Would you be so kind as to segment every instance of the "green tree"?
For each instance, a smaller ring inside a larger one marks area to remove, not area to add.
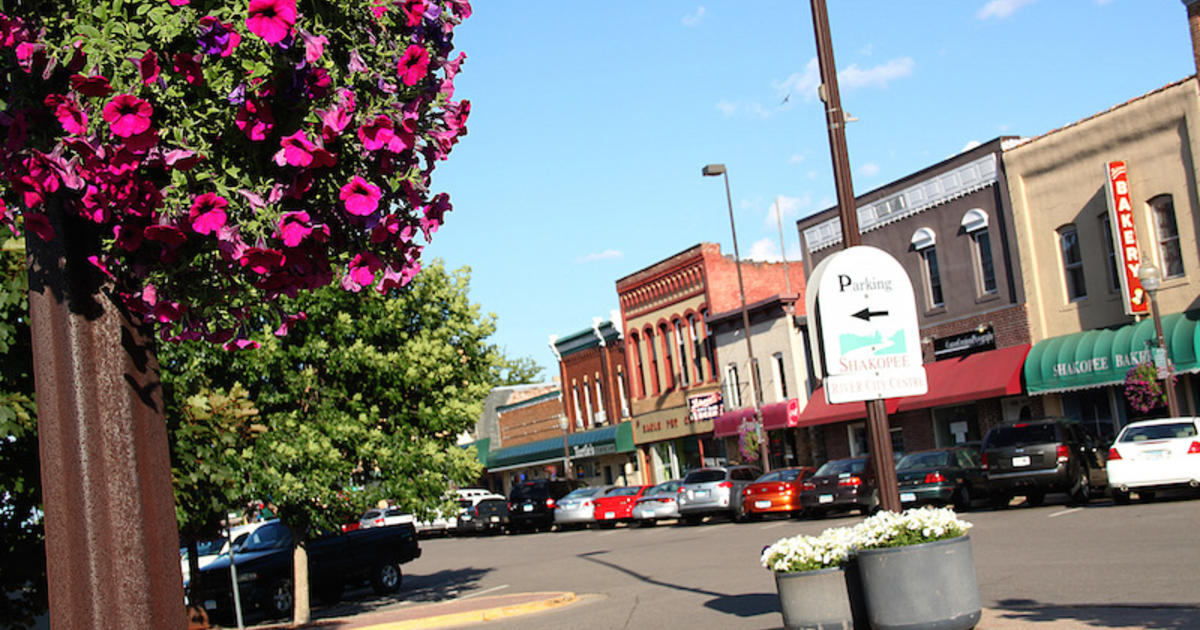
[[[540,381],[543,368],[531,357],[520,357],[513,359],[504,357],[495,368],[493,378],[493,386],[507,386],[534,383]]]
[[[47,607],[44,541],[40,503],[40,478],[31,347],[23,240],[7,239],[0,254],[0,568],[0,617],[17,628],[27,627]]]
[[[261,347],[231,353],[203,342],[162,348],[160,356],[175,398],[244,386],[267,430],[253,442],[245,489],[278,507],[278,515],[303,539],[322,531],[331,531],[383,498],[423,517],[450,506],[446,499],[451,487],[471,484],[481,472],[475,452],[455,447],[457,436],[475,424],[502,356],[488,340],[496,325],[468,300],[469,269],[448,272],[436,261],[405,287],[382,294],[370,290],[355,295],[332,287],[299,296],[293,306],[306,317],[293,323],[286,337],[274,336],[268,326],[255,336]],[[297,566],[297,622],[307,618],[306,570],[301,542]]]

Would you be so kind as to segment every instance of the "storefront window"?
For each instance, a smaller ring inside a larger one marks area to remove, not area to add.
[[[978,413],[974,404],[950,407],[946,407],[933,410],[934,439],[937,448],[981,440],[978,419]]]
[[[1103,441],[1111,442],[1114,438],[1118,427],[1115,421],[1109,394],[1111,388],[1102,387],[1071,392],[1064,392],[1062,396],[1063,412],[1066,417],[1078,420]]]

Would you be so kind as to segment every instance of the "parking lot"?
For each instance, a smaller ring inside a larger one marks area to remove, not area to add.
[[[560,628],[776,628],[781,624],[772,576],[757,563],[761,548],[782,537],[853,523],[862,517],[847,516],[817,520],[773,519],[755,523],[707,522],[697,526],[673,525],[459,538],[435,538],[422,541],[423,557],[405,567],[405,587],[393,598],[379,599],[363,593],[347,593],[348,601],[317,613],[322,616],[465,597],[522,592],[566,590],[579,594],[582,602],[532,618],[518,618],[490,623],[489,628],[555,627]],[[1171,498],[1119,507],[1104,499],[1084,507],[1066,506],[1065,497],[1051,496],[1042,507],[1015,506],[1001,510],[981,509],[964,515],[975,526],[971,533],[983,605],[1006,618],[1035,622],[1067,617],[1102,627],[1129,627],[1128,619],[1142,620],[1132,627],[1179,628],[1200,627],[1200,584],[1193,578],[1200,561],[1200,535],[1194,526],[1200,516],[1200,500]]]

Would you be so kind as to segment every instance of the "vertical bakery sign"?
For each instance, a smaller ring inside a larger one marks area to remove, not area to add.
[[[1105,164],[1106,194],[1114,251],[1125,310],[1128,315],[1149,315],[1149,300],[1138,278],[1140,258],[1128,179],[1126,161],[1112,161]]]

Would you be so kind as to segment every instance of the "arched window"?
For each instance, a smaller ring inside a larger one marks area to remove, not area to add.
[[[665,389],[673,389],[675,385],[674,378],[675,373],[672,352],[672,344],[670,338],[670,331],[667,324],[662,324],[659,328],[659,333],[663,349],[663,355],[664,363],[662,372],[665,384]]]
[[[686,349],[685,332],[683,322],[677,319],[673,323],[675,341],[678,352],[678,379],[681,387],[686,387],[689,385],[688,362],[686,358]]]
[[[989,217],[983,209],[975,208],[965,212],[961,225],[972,241],[973,256],[975,264],[975,276],[978,295],[990,295],[996,293],[997,289],[989,230]]]
[[[654,334],[652,328],[648,327],[644,330],[645,343],[647,347],[650,364],[650,372],[649,377],[651,384],[651,392],[655,395],[659,394],[661,390],[661,385],[659,380],[658,359],[657,349],[654,343]]]
[[[630,333],[630,342],[632,349],[632,357],[636,372],[636,379],[634,383],[636,390],[633,394],[639,399],[647,397],[646,380],[640,339],[637,333]]]
[[[923,227],[915,231],[911,239],[912,246],[918,252],[922,259],[923,275],[927,307],[931,309],[940,307],[944,305],[944,298],[935,244],[937,235],[929,228]]]

